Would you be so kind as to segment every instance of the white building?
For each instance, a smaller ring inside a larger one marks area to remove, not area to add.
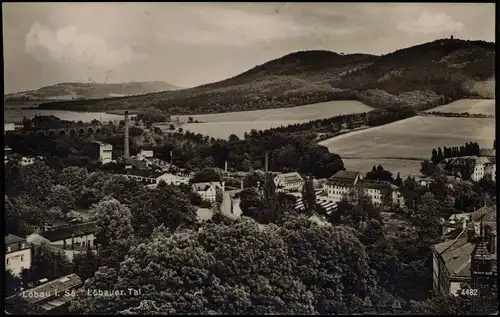
[[[340,171],[336,173],[336,174],[329,178],[326,186],[327,188],[327,196],[333,198],[335,202],[338,202],[353,189],[358,182],[362,177],[359,172],[349,171]]]
[[[17,236],[9,234],[5,238],[5,264],[7,269],[10,269],[15,276],[20,276],[21,272],[25,269],[29,269],[31,266],[32,256],[31,252],[31,248],[27,240]]]
[[[15,124],[13,123],[4,123],[4,135],[5,133],[5,132],[10,131],[14,131],[15,129]]]
[[[24,156],[22,157],[20,162],[21,166],[26,166],[31,165],[35,163],[35,157],[26,157]]]
[[[492,179],[492,180],[496,181],[496,157],[478,157],[475,161],[474,167],[474,171],[472,175],[472,179],[475,181],[478,181],[484,178],[485,175],[490,175]]]
[[[393,205],[401,207],[404,207],[404,198],[398,187],[389,183],[364,180],[359,172],[349,171],[339,171],[328,180],[327,187],[327,193],[328,197],[332,197],[335,202],[339,202],[342,198],[351,192],[355,191],[359,194],[363,193],[365,195],[370,197],[374,205],[381,205],[385,202],[389,202]]]
[[[27,241],[32,244],[39,246],[44,243],[53,248],[63,252],[71,262],[75,254],[85,252],[89,248],[95,250],[97,243],[95,235],[96,230],[96,226],[95,222],[86,222],[65,226],[61,226],[54,230],[50,230],[32,234],[27,237]]]
[[[305,182],[303,178],[297,172],[293,172],[291,173],[286,173],[280,174],[274,177],[274,181],[276,188],[277,191],[294,192],[301,191],[303,186]]]
[[[147,150],[141,149],[140,153],[139,154],[144,157],[147,158],[153,158],[154,155],[153,150]]]
[[[212,202],[215,202],[216,200],[217,191],[220,190],[224,193],[224,181],[222,184],[218,182],[203,182],[201,183],[196,183],[192,184],[192,190],[201,196],[204,200]]]
[[[91,143],[94,145],[95,149],[96,156],[101,163],[104,164],[110,163],[112,160],[112,152],[113,148],[111,144],[106,143],[98,141],[95,141]]]

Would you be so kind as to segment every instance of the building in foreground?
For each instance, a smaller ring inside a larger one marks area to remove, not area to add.
[[[5,263],[6,269],[10,269],[14,276],[20,276],[23,270],[31,268],[31,262],[32,258],[31,249],[30,245],[26,239],[11,234],[5,235]]]
[[[79,287],[83,284],[81,278],[75,274],[71,274],[52,281],[49,281],[43,284],[30,289],[25,290],[15,295],[9,297],[5,299],[5,312],[9,314],[45,314],[49,315],[60,314],[67,314],[70,303],[74,297],[71,295],[71,291]]]
[[[448,240],[432,246],[433,260],[433,291],[437,293],[457,295],[462,283],[472,283],[471,264],[473,260],[472,254],[479,243],[486,239],[486,244],[495,265],[496,271],[496,245],[497,241],[496,230],[496,207],[485,207],[456,222],[455,236],[448,230]],[[481,226],[484,226],[484,236],[481,236]],[[492,271],[488,274],[497,274]]]

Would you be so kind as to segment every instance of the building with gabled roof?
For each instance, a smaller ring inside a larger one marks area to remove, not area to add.
[[[277,191],[294,192],[301,191],[305,181],[300,175],[299,173],[295,172],[285,173],[276,175],[273,179]]]
[[[5,264],[6,268],[11,270],[12,274],[16,276],[20,276],[23,270],[31,268],[32,255],[31,251],[31,247],[27,240],[23,238],[8,233],[5,237]]]
[[[71,274],[66,276],[50,281],[30,289],[25,290],[15,295],[7,297],[5,300],[5,311],[9,314],[41,313],[44,314],[61,314],[68,313],[68,309],[70,302],[74,297],[69,294],[69,291],[76,289],[83,284],[81,278],[75,274]],[[36,312],[30,312],[31,308],[36,309]]]
[[[465,227],[459,226],[456,229],[458,233],[454,238],[437,244],[431,247],[433,254],[433,291],[446,295],[451,294],[456,295],[460,287],[461,283],[471,283],[471,263],[472,259],[471,255],[480,239],[481,229],[482,225],[489,228],[487,238],[490,252],[496,261],[496,208],[490,207],[484,207],[470,215]]]
[[[69,260],[72,260],[75,254],[84,252],[88,249],[95,250],[97,247],[97,241],[95,235],[97,229],[95,221],[79,223],[61,227],[54,229],[32,234],[27,237],[28,242],[34,245],[40,246],[45,244],[56,250],[61,251],[67,256]]]
[[[193,183],[191,186],[192,190],[198,194],[205,200],[210,202],[214,202],[216,201],[217,191],[221,191],[224,192],[224,181],[222,184],[219,182],[200,182],[198,183]]]

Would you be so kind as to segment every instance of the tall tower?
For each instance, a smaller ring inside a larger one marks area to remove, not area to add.
[[[269,171],[268,168],[268,153],[266,150],[265,155],[265,176],[267,177]]]
[[[477,290],[478,292],[477,296],[472,296],[472,308],[473,312],[487,313],[490,307],[495,307],[497,296],[496,294],[492,294],[497,278],[497,272],[494,268],[494,263],[496,260],[495,252],[496,254],[496,229],[487,226],[483,230],[483,226],[481,222],[480,236],[479,240],[474,249],[471,255],[471,265],[472,289]]]
[[[124,158],[127,159],[129,158],[129,122],[128,111],[125,111],[124,126]]]

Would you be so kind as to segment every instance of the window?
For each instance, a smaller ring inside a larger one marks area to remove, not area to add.
[[[9,265],[9,258],[6,258],[6,265]]]
[[[11,247],[9,246],[7,246],[7,252],[11,252]]]
[[[24,249],[25,248],[25,244],[23,243],[21,243],[21,249]]]
[[[21,262],[25,261],[24,260],[24,255],[21,255]]]

